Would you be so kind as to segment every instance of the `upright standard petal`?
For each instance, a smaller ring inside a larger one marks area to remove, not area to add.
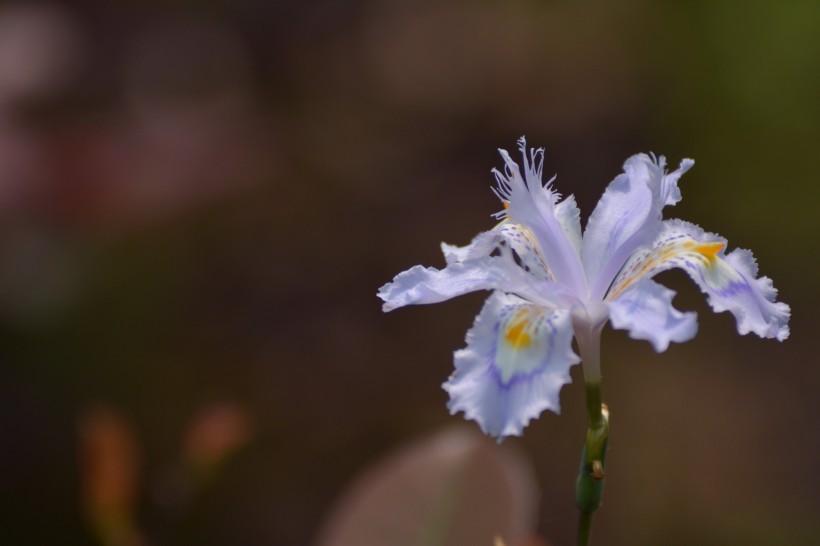
[[[574,196],[570,195],[556,205],[555,210],[555,215],[558,222],[576,253],[580,257],[582,245],[582,234],[580,218],[580,212]]]
[[[671,305],[675,292],[647,278],[642,278],[633,284],[612,301],[608,303],[610,322],[614,328],[628,330],[631,338],[650,341],[657,352],[666,351],[670,342],[683,342],[692,339],[697,331],[697,318],[694,312],[680,312]]]
[[[528,158],[525,139],[519,139],[519,148],[522,154],[523,171],[505,150],[499,150],[505,162],[504,172],[493,169],[498,185],[496,192],[505,205],[505,209],[498,214],[498,218],[506,218],[529,229],[534,236],[556,280],[563,283],[572,289],[576,295],[585,296],[588,290],[579,255],[568,238],[556,212],[559,195],[552,190],[551,179],[545,186],[542,181],[543,161],[544,149],[530,150]],[[572,212],[568,210],[563,212],[562,216]]]
[[[527,424],[545,410],[560,411],[559,394],[562,385],[571,382],[569,368],[580,360],[571,349],[573,334],[570,313],[565,309],[556,310],[530,304],[520,298],[495,291],[488,299],[466,337],[467,347],[454,353],[455,372],[443,386],[450,396],[449,408],[451,413],[464,412],[466,418],[477,421],[484,432],[500,440],[506,436],[520,435]]]
[[[639,154],[629,158],[624,165],[624,171],[611,182],[590,217],[584,235],[582,250],[582,257],[593,300],[602,298],[613,279],[629,257],[636,249],[653,241],[661,227],[661,212],[664,206],[673,205],[680,200],[680,192],[677,185],[678,180],[693,164],[692,160],[683,160],[677,170],[670,174],[665,173],[665,158],[656,159],[645,154]]]
[[[668,220],[663,223],[661,232],[654,242],[634,253],[613,282],[607,297],[608,301],[618,301],[634,285],[644,278],[650,278],[661,271],[676,267],[685,270],[706,295],[710,305],[715,312],[729,311],[736,317],[739,334],[754,333],[761,337],[783,340],[789,336],[788,322],[790,315],[789,305],[775,301],[776,291],[767,277],[757,278],[757,266],[750,251],[737,249],[727,255],[723,253],[727,242],[719,236],[705,232],[697,226],[680,220]]]

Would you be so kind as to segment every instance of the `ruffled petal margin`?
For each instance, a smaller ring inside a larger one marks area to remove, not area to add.
[[[697,317],[695,312],[682,312],[673,307],[672,302],[675,292],[649,279],[644,278],[633,284],[616,299],[608,303],[610,322],[614,328],[628,330],[630,337],[649,341],[657,352],[664,352],[671,342],[684,342],[693,338],[697,331]]]
[[[550,273],[537,249],[529,244],[521,231],[506,231],[496,230],[479,234],[469,245],[463,247],[441,244],[447,265],[443,270],[417,265],[397,275],[392,281],[379,288],[378,295],[384,302],[383,311],[387,312],[407,305],[439,303],[467,293],[482,290],[499,290],[518,295],[536,304],[552,305],[566,297],[566,287],[549,280]],[[516,247],[521,254],[514,253]]]
[[[560,413],[559,393],[563,385],[571,382],[569,368],[580,361],[572,349],[573,332],[569,309],[558,310],[532,305],[517,297],[495,291],[488,299],[466,336],[467,347],[454,353],[455,371],[443,387],[450,395],[448,407],[451,413],[463,412],[466,418],[477,422],[484,432],[500,441],[507,436],[520,435],[527,424],[545,410]]]
[[[608,301],[617,301],[626,296],[628,291],[643,278],[650,278],[660,272],[675,267],[682,269],[690,276],[707,296],[707,300],[715,312],[729,311],[735,316],[739,333],[743,335],[752,332],[763,338],[775,338],[783,342],[789,335],[790,308],[787,304],[775,301],[777,293],[768,277],[757,277],[758,271],[757,265],[750,251],[738,248],[725,255],[726,240],[716,235],[706,232],[696,225],[679,220],[668,220],[663,223],[661,232],[653,243],[635,252],[614,281],[607,297]]]
[[[455,263],[441,270],[434,268],[417,265],[397,275],[392,282],[386,284],[379,290],[378,295],[384,302],[382,309],[386,312],[408,305],[439,303],[475,291],[497,288],[506,284],[503,268],[499,266],[497,258],[486,258],[465,263]]]

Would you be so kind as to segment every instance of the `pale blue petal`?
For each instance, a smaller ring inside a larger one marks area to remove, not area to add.
[[[489,257],[461,263],[454,263],[441,270],[431,267],[415,266],[397,275],[392,281],[379,288],[378,297],[384,301],[383,311],[387,312],[410,304],[428,304],[437,303],[475,291],[492,289],[509,284],[504,273],[504,267],[499,264],[500,258]]]
[[[541,280],[555,281],[555,277],[546,260],[535,237],[529,229],[519,224],[514,223],[510,220],[506,220],[495,228],[495,232],[502,236],[505,242],[514,251],[517,262],[526,272]]]
[[[776,301],[777,291],[769,277],[756,277],[758,269],[755,259],[750,251],[743,249],[736,249],[724,257],[729,269],[741,276],[722,287],[717,283],[710,283],[710,276],[706,275],[702,282],[699,274],[696,280],[703,290],[709,294],[709,303],[716,312],[729,311],[736,316],[739,333],[744,334],[752,332],[763,338],[775,338],[782,341],[788,338],[790,332],[788,324],[790,317],[790,308],[787,304]]]
[[[503,270],[498,275],[504,279],[491,287],[510,293],[514,293],[533,303],[551,306],[562,306],[574,304],[579,300],[570,288],[563,284],[555,281],[555,277],[546,260],[534,235],[527,227],[514,223],[510,218],[499,223],[492,231],[478,234],[468,246],[458,247],[442,243],[441,248],[448,266],[458,263],[468,263],[493,256],[502,259],[492,261],[493,266]]]
[[[613,279],[629,257],[636,249],[652,241],[661,229],[661,212],[664,206],[673,205],[680,200],[680,192],[677,185],[678,178],[694,164],[690,159],[682,161],[679,168],[669,175],[664,172],[665,160],[662,156],[657,160],[644,154],[631,156],[624,164],[624,171],[611,182],[590,217],[584,235],[581,254],[591,291],[591,299],[599,299],[604,295]]]
[[[462,247],[442,243],[441,247],[447,264],[450,265],[491,255],[501,251],[505,244],[514,251],[514,259],[519,267],[539,280],[555,281],[555,277],[547,264],[536,239],[530,230],[524,226],[507,219],[498,224],[492,231],[483,233],[474,238],[469,245]]]
[[[485,433],[500,440],[507,436],[520,435],[527,424],[545,410],[560,412],[559,393],[563,385],[571,381],[569,368],[580,361],[571,348],[573,333],[569,309],[554,310],[529,304],[519,298],[495,291],[488,299],[466,337],[467,347],[454,353],[455,372],[443,386],[450,396],[448,407],[452,413],[464,412],[466,418],[477,422]]]
[[[608,303],[610,322],[614,328],[628,330],[631,338],[650,341],[657,352],[666,351],[670,342],[684,342],[693,338],[697,331],[697,318],[694,312],[680,312],[671,305],[675,292],[647,278],[643,278],[632,285],[614,300]]]
[[[726,241],[719,236],[705,232],[696,225],[678,220],[663,221],[662,229],[655,241],[635,252],[614,281],[607,296],[607,300],[617,300],[633,285],[644,278],[650,278],[661,271],[676,267],[685,270],[706,295],[710,306],[717,312],[729,311],[735,316],[739,333],[744,334],[751,332],[765,338],[776,338],[782,341],[788,337],[790,310],[788,305],[775,301],[777,293],[768,277],[757,278],[757,266],[750,251],[739,249],[724,255]]]
[[[474,238],[469,245],[461,247],[444,243],[441,244],[441,248],[444,255],[447,265],[458,263],[491,255],[496,250],[503,239],[502,235],[495,231],[489,231],[481,233]]]
[[[523,137],[519,142],[519,148],[522,154],[523,171],[505,150],[499,150],[505,162],[504,172],[492,170],[498,183],[497,193],[507,208],[498,214],[498,218],[506,218],[513,222],[524,226],[532,232],[545,259],[556,280],[571,288],[576,295],[585,296],[587,291],[586,281],[579,256],[556,216],[556,205],[560,196],[552,190],[551,180],[545,185],[542,181],[543,149],[530,150],[528,155]]]
[[[576,253],[580,256],[582,245],[582,234],[580,218],[580,212],[573,194],[561,201],[555,206],[555,214],[558,222]]]
[[[441,244],[448,265],[442,270],[418,265],[397,275],[393,281],[382,286],[378,292],[378,297],[384,301],[383,310],[388,311],[411,304],[429,304],[442,302],[461,295],[480,290],[499,290],[517,295],[533,303],[552,306],[561,305],[569,298],[566,287],[551,281],[549,277],[536,273],[523,263],[518,263],[513,253],[512,234],[520,235],[513,230],[505,234],[497,231],[483,233],[475,237],[470,245],[463,247]],[[532,248],[530,254],[523,254],[535,268],[537,257]],[[524,245],[519,241],[516,245],[524,252]],[[519,262],[522,255],[517,255]]]
[[[664,174],[661,182],[660,195],[660,199],[664,206],[673,206],[679,202],[682,198],[678,184],[679,178],[694,165],[693,159],[683,159],[679,165],[679,168],[671,173]],[[665,166],[665,159],[662,155],[659,162],[663,169]]]

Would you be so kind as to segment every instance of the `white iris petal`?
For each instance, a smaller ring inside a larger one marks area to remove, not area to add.
[[[672,306],[674,292],[649,279],[672,266],[684,269],[701,288],[715,312],[731,311],[737,319],[738,331],[782,340],[788,337],[789,306],[775,301],[776,293],[768,277],[757,278],[757,267],[750,252],[740,249],[724,255],[726,241],[682,220],[662,220],[662,209],[681,200],[678,180],[694,163],[684,159],[677,170],[666,174],[664,158],[639,154],[626,160],[623,172],[612,181],[593,212],[582,237],[579,212],[572,196],[562,201],[549,182],[542,184],[543,150],[526,150],[523,138],[518,142],[523,156],[523,170],[503,149],[504,172],[494,170],[498,185],[496,192],[506,209],[495,215],[502,222],[464,247],[441,244],[447,266],[441,270],[416,266],[400,274],[378,291],[385,311],[412,304],[436,303],[476,290],[493,290],[467,335],[467,347],[455,352],[455,372],[443,386],[450,396],[449,409],[477,422],[486,433],[499,439],[520,434],[529,421],[546,409],[559,412],[559,389],[570,381],[569,368],[580,360],[572,350],[573,328],[586,344],[589,331],[599,331],[606,319],[635,338],[650,341],[658,352],[666,350],[670,342],[683,342],[695,336],[697,325],[695,313],[679,311]],[[586,363],[599,378],[597,356]]]
[[[532,305],[522,299],[495,291],[488,299],[466,337],[467,347],[455,352],[455,372],[443,386],[450,395],[450,413],[464,412],[466,418],[477,421],[485,433],[499,439],[511,435],[520,435],[527,424],[545,410],[560,412],[559,392],[562,386],[571,381],[568,368],[580,361],[571,348],[573,335],[570,315],[567,310],[552,310]]]

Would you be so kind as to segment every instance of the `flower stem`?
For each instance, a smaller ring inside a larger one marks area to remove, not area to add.
[[[580,546],[587,546],[589,539],[591,524],[592,512],[581,511],[579,518],[578,536],[577,545]]]
[[[602,401],[600,365],[600,335],[603,324],[591,327],[580,320],[574,327],[583,363],[586,391],[586,402],[589,420],[589,424],[581,457],[576,485],[576,503],[579,509],[578,546],[588,545],[591,529],[592,514],[601,506],[604,485],[604,477],[607,447],[609,436],[609,415],[607,407]]]
[[[601,388],[600,383],[590,383],[586,384],[587,402],[590,421],[581,458],[576,485],[576,503],[580,512],[577,545],[587,546],[589,539],[592,515],[601,505],[604,486],[604,476],[609,430],[608,412],[606,406],[601,403]]]

